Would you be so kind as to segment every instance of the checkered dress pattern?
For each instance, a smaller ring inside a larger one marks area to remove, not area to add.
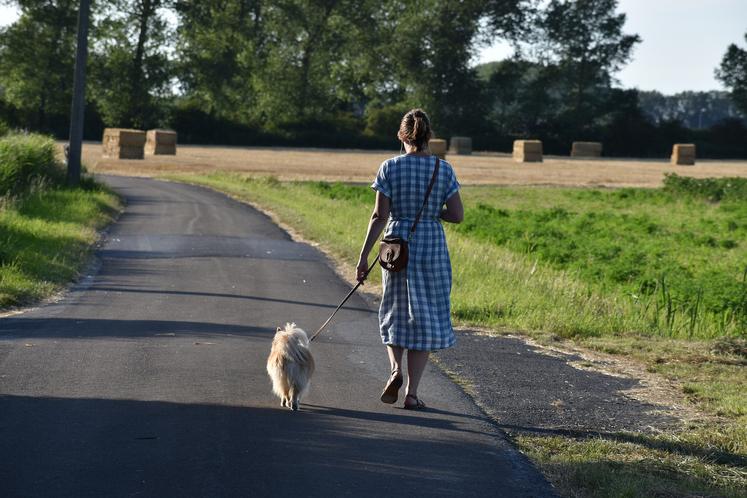
[[[458,191],[459,185],[452,167],[448,162],[441,160],[438,175],[427,204],[409,246],[409,261],[405,270],[395,273],[383,269],[383,295],[379,313],[380,331],[384,344],[398,346],[408,349],[428,351],[443,349],[454,345],[455,339],[450,316],[450,295],[452,280],[451,264],[444,234],[439,218],[441,208],[448,198]],[[371,187],[391,200],[390,218],[385,231],[385,236],[394,236],[406,239],[410,228],[422,204],[435,164],[435,156],[401,155],[383,162]]]

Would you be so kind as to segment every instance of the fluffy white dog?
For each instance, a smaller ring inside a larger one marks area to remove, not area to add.
[[[267,371],[272,381],[274,393],[281,399],[281,406],[297,410],[301,398],[306,392],[315,367],[314,359],[309,348],[309,340],[305,332],[293,323],[287,323],[284,329],[278,328],[274,337],[270,354],[267,361]]]

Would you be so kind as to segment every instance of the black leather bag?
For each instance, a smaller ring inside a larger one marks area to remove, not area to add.
[[[440,161],[437,156],[433,173],[425,195],[425,198],[409,232],[407,240],[399,237],[386,237],[380,242],[379,253],[379,263],[385,269],[392,272],[399,272],[406,268],[409,257],[408,241],[411,240],[434,185],[439,171]]]

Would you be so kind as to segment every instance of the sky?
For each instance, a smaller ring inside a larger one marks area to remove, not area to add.
[[[723,88],[713,74],[729,44],[736,43],[744,48],[746,44],[744,38],[747,28],[747,0],[619,0],[618,10],[627,14],[625,32],[638,34],[643,40],[635,48],[631,62],[616,75],[622,87],[659,91],[668,94],[688,90],[705,91]],[[479,50],[475,62],[479,63],[502,59],[511,55],[512,50],[503,42]],[[18,16],[16,9],[0,5],[0,26],[12,23]]]

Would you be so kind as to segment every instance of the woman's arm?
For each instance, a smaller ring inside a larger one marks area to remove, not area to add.
[[[380,192],[377,191],[375,204],[368,227],[365,241],[362,248],[357,266],[357,273],[356,278],[360,283],[363,279],[365,274],[368,269],[368,256],[374,244],[378,239],[387,223],[390,211],[390,199]]]
[[[440,214],[440,218],[447,222],[454,223],[462,223],[464,216],[464,211],[459,192],[455,192],[446,202],[446,206],[442,210]]]

